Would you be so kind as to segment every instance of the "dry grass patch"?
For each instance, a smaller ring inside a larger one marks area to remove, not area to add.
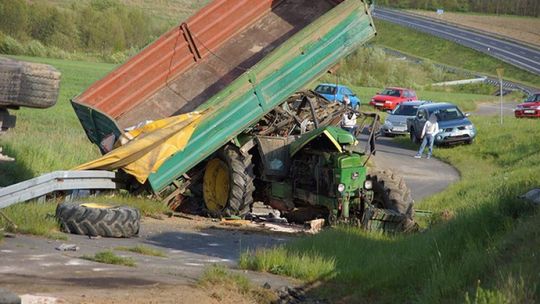
[[[266,289],[253,285],[246,276],[239,274],[233,273],[224,266],[220,265],[212,265],[214,266],[207,267],[199,280],[199,286],[208,292],[211,297],[222,303],[233,303],[237,304],[242,303],[275,303],[277,300],[277,295],[269,289]]]

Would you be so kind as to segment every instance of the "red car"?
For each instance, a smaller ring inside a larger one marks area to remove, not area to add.
[[[393,87],[389,88],[385,88],[381,93],[377,93],[371,100],[369,104],[375,107],[380,110],[394,110],[397,106],[399,104],[406,101],[412,101],[417,100],[416,91],[409,89]]]
[[[537,92],[537,93],[530,95],[522,104],[518,104],[514,110],[514,113],[516,118],[532,117],[540,118],[540,92]]]

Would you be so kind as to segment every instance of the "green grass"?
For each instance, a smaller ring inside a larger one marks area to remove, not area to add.
[[[230,294],[240,294],[245,299],[249,299],[254,303],[273,303],[277,300],[276,296],[272,291],[253,285],[246,276],[233,273],[224,266],[220,265],[214,265],[206,267],[198,282],[199,286],[204,289],[212,292],[211,296],[221,302],[226,299],[230,299]]]
[[[0,164],[0,187],[21,181],[54,170],[67,170],[99,156],[99,150],[89,142],[70,104],[70,99],[80,93],[93,82],[108,73],[114,66],[109,64],[94,63],[27,57],[17,57],[21,59],[50,64],[62,72],[60,95],[57,103],[54,107],[47,109],[36,109],[22,108],[16,111],[9,111],[17,116],[17,126],[4,135],[0,136],[0,144],[4,149],[4,153],[16,158],[16,162],[4,163]]]
[[[501,67],[505,69],[504,75],[505,79],[514,80],[524,83],[532,84],[533,86],[540,87],[540,76],[533,74],[489,56],[479,52],[454,43],[434,36],[428,35],[410,28],[398,26],[384,21],[377,20],[375,24],[379,35],[371,42],[375,45],[397,50],[404,53],[425,58],[452,66],[496,76],[496,68]]]
[[[3,227],[6,231],[10,232],[26,234],[39,235],[54,239],[68,239],[65,235],[60,233],[58,222],[54,216],[55,212],[56,204],[52,203],[35,203],[17,204],[1,210],[7,217],[16,224],[17,228],[13,226],[1,216],[0,218],[0,227]]]
[[[261,271],[272,273],[280,275],[291,276],[308,281],[331,278],[334,274],[336,263],[334,259],[325,257],[311,252],[306,253],[288,252],[283,248],[277,248],[273,250],[257,250],[253,252],[247,252],[241,255],[239,263],[240,267],[246,269],[255,269]]]
[[[304,255],[334,263],[334,268],[321,270],[314,276],[323,282],[313,293],[329,298],[333,301],[385,303],[404,302],[431,303],[461,303],[465,301],[467,292],[470,300],[478,299],[478,304],[487,299],[513,299],[513,303],[535,302],[540,299],[538,271],[540,264],[537,253],[540,249],[540,213],[528,204],[515,197],[539,185],[540,139],[537,120],[508,119],[501,127],[497,117],[472,117],[479,130],[477,141],[473,144],[435,150],[436,156],[452,164],[460,171],[462,179],[445,190],[417,204],[418,209],[429,209],[436,213],[434,225],[424,233],[392,236],[369,233],[353,228],[340,227],[275,249],[246,254],[250,263],[241,264],[247,268],[272,272],[277,269],[294,277],[305,278],[302,272],[296,271],[289,259]],[[286,255],[269,269],[263,267],[277,254],[282,255],[284,250]],[[449,218],[441,216],[442,212],[453,215]]]
[[[118,256],[116,255],[111,251],[103,251],[101,252],[97,252],[95,255],[91,256],[86,255],[82,257],[84,259],[100,263],[118,265],[133,267],[137,266],[136,265],[135,261],[131,258]]]
[[[166,254],[162,251],[149,247],[141,245],[136,245],[138,246],[130,247],[124,247],[122,246],[114,248],[115,250],[122,251],[126,251],[136,253],[143,255],[161,257],[166,257]]]

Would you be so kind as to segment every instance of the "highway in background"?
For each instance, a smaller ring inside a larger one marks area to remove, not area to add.
[[[378,19],[408,27],[449,40],[481,52],[533,73],[540,75],[540,50],[514,41],[507,40],[487,34],[451,24],[446,24],[440,21],[431,19],[402,11],[378,7],[374,10],[373,17]],[[424,46],[429,48],[429,45]]]

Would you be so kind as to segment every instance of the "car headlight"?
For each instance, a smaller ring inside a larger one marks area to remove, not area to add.
[[[521,105],[517,105],[516,108],[516,110],[522,110],[523,108],[523,106]]]
[[[340,192],[343,192],[345,189],[345,185],[340,183],[338,186],[337,190]]]
[[[372,181],[370,180],[366,180],[364,183],[364,188],[368,190],[372,189],[373,187]]]
[[[539,110],[540,110],[540,106],[537,106],[536,109]]]
[[[385,125],[390,128],[394,125],[388,120],[385,120],[384,126]]]
[[[389,100],[385,101],[385,104],[390,104],[393,102],[391,101],[387,101]]]
[[[468,130],[472,130],[473,129],[473,125],[467,125],[464,127]]]

